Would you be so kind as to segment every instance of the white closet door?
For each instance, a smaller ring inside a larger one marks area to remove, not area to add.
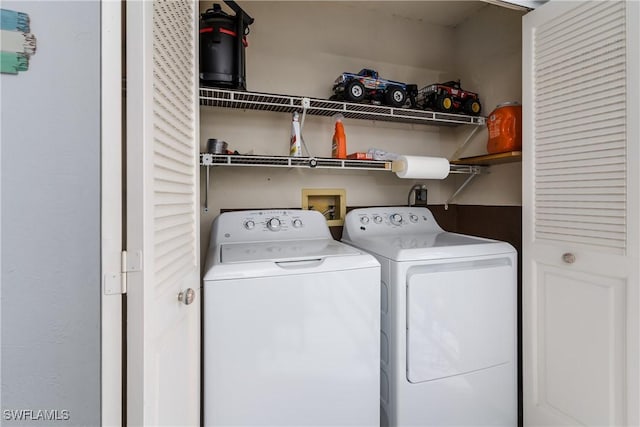
[[[198,111],[197,84],[197,3],[189,0],[127,1],[127,204],[127,332],[127,426],[198,426],[200,418],[200,304],[198,207]]]
[[[103,426],[115,427],[122,425],[123,349],[123,298],[120,287],[123,240],[122,235],[123,223],[122,208],[123,204],[122,177],[122,98],[121,94],[122,80],[122,12],[120,3],[110,1],[101,3],[101,145],[101,250],[103,283],[103,292],[101,302],[101,413],[101,422]]]
[[[571,2],[553,1],[524,17],[523,76],[524,123],[523,128],[523,234],[524,426],[636,426],[640,424],[638,387],[640,383],[639,320],[640,297],[638,287],[640,258],[639,203],[639,77],[640,4],[636,2],[612,1]]]

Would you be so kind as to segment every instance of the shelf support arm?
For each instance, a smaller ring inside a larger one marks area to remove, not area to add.
[[[210,180],[210,167],[212,166],[207,165],[206,168],[205,189],[204,211],[206,214],[209,210],[208,205],[208,200]]]
[[[472,174],[468,176],[464,182],[445,203],[444,208],[445,206],[445,210],[448,210],[449,204],[459,193],[463,191],[464,188],[468,186],[471,182],[477,175],[478,174]]]
[[[300,123],[300,127],[301,141],[304,148],[304,149],[309,157],[313,157],[305,141],[303,136],[303,132],[304,124],[308,109],[310,108],[310,102],[311,102],[310,98],[304,97],[306,98],[302,98],[302,104],[303,110],[301,119]]]
[[[478,131],[480,128],[480,126],[475,126],[477,127],[474,127],[465,140],[454,153],[449,159],[450,161],[457,160],[459,159],[462,152],[466,149],[472,138]]]

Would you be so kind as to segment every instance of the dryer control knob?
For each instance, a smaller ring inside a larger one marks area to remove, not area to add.
[[[368,216],[364,216],[360,218],[360,222],[363,224],[368,224],[370,220]]]
[[[374,222],[378,224],[382,223],[383,219],[381,216],[374,216]]]
[[[295,219],[292,221],[292,225],[296,228],[298,228],[302,227],[303,224],[301,220],[299,219]]]
[[[245,229],[250,230],[252,230],[255,226],[255,222],[252,220],[247,220],[244,224]]]
[[[399,214],[395,213],[390,216],[391,223],[395,225],[400,225],[402,222],[402,216]]]
[[[418,222],[418,216],[414,214],[413,213],[410,217],[410,221],[414,223]]]
[[[272,218],[267,221],[267,228],[272,231],[277,231],[280,229],[281,225],[281,221],[277,218]]]

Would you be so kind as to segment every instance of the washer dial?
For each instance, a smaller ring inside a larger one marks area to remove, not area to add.
[[[402,222],[402,217],[400,214],[396,213],[390,215],[390,220],[392,224],[396,225],[400,225]]]
[[[267,221],[267,228],[272,231],[276,231],[280,230],[281,226],[281,222],[280,219],[276,218],[272,218]]]

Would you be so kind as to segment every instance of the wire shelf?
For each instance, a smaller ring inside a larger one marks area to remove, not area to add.
[[[234,155],[222,154],[200,153],[200,166],[231,166],[303,168],[342,169],[365,170],[373,170],[392,171],[392,161],[360,160],[326,158],[250,155]],[[489,170],[487,166],[450,164],[450,173],[457,174],[470,174],[475,175],[485,173]]]
[[[200,153],[200,165],[206,168],[206,187],[204,205],[204,211],[208,213],[209,175],[210,167],[228,166],[255,167],[298,168],[325,169],[366,170],[392,171],[392,161],[359,160],[306,157],[269,156],[255,155],[239,155]],[[488,173],[488,166],[450,164],[450,174],[468,174],[469,177],[456,193],[446,203],[447,208],[449,202],[477,175]]]
[[[352,103],[341,101],[326,100],[295,96],[238,91],[224,89],[200,87],[200,105],[206,106],[228,108],[258,110],[291,113],[295,111],[302,112],[305,107],[308,115],[329,116],[339,113],[347,118],[417,124],[453,126],[464,125],[485,125],[486,117],[443,113],[425,110],[402,108],[395,108],[381,105]]]
[[[336,159],[332,158],[298,157],[276,156],[246,155],[233,155],[202,153],[200,155],[200,162],[201,166],[243,166],[266,167],[303,168],[346,169],[371,170],[391,170],[391,162],[385,161]]]

